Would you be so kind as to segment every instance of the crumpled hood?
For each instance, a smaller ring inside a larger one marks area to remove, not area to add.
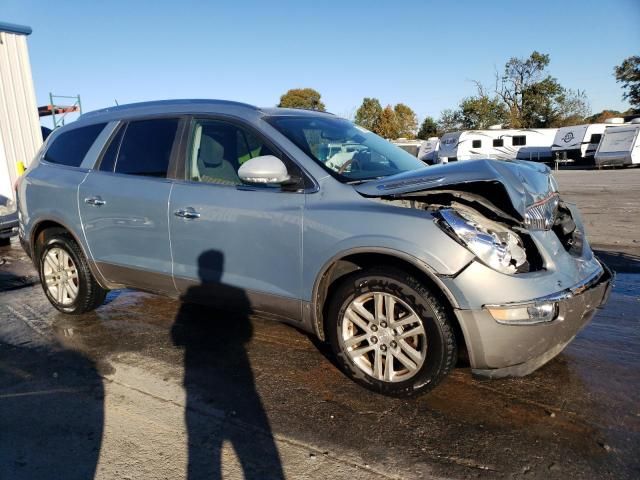
[[[557,185],[548,166],[543,164],[520,160],[504,161],[482,159],[455,162],[425,168],[395,175],[378,180],[355,185],[353,186],[360,194],[371,197],[394,196],[421,191],[443,189],[455,189],[456,185],[481,182],[498,182],[503,185],[516,211],[524,218],[527,208],[546,198],[553,192],[557,191]]]

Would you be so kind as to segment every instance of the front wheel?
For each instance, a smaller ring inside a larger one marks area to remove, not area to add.
[[[44,246],[41,250],[39,264],[39,273],[44,292],[52,305],[61,312],[69,314],[81,314],[92,310],[101,305],[104,301],[107,291],[98,284],[92,275],[83,252],[75,241],[65,234],[53,234],[46,239]]]
[[[391,396],[407,396],[431,390],[449,373],[455,364],[457,353],[454,331],[443,303],[436,295],[410,275],[393,268],[379,268],[355,272],[342,280],[332,297],[327,320],[327,336],[340,366],[355,381],[373,391]]]

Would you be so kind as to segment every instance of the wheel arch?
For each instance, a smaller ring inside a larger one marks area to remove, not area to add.
[[[454,310],[457,306],[456,300],[437,275],[429,266],[412,256],[400,251],[383,248],[356,248],[339,253],[326,262],[316,277],[312,294],[312,317],[314,332],[322,340],[326,339],[325,330],[326,310],[333,290],[338,284],[340,279],[352,272],[374,266],[384,265],[401,269],[411,272],[416,278],[430,287],[435,295],[439,296],[448,310],[453,323],[459,346],[466,347],[465,339]]]
[[[32,253],[34,265],[38,268],[38,264],[40,255],[40,250],[45,241],[45,232],[52,229],[59,230],[70,236],[76,242],[86,259],[92,274],[98,283],[102,288],[109,289],[103,277],[97,269],[90,255],[89,256],[84,244],[73,231],[73,230],[59,220],[47,219],[43,219],[35,223],[31,229],[29,237],[29,245]]]

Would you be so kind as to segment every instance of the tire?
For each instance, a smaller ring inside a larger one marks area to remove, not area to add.
[[[424,285],[402,270],[388,267],[356,271],[343,279],[334,292],[330,301],[325,327],[327,336],[337,361],[342,370],[357,383],[375,392],[390,396],[405,397],[426,392],[436,387],[453,368],[457,359],[457,347],[453,326],[443,302]],[[385,322],[389,315],[388,308],[392,311],[393,322]],[[380,315],[376,315],[376,302],[379,306]]]
[[[55,232],[45,237],[44,245],[39,249],[38,268],[42,286],[45,294],[52,305],[61,312],[74,315],[82,314],[93,310],[103,304],[108,290],[103,289],[96,281],[91,272],[86,258],[78,244],[67,234]],[[75,292],[67,279],[66,285],[61,290],[52,283],[48,284],[47,281],[55,283],[61,275],[70,275],[68,277],[75,287]],[[63,271],[56,271],[55,267],[63,265],[67,268]]]

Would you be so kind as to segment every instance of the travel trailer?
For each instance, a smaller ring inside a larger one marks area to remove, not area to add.
[[[620,118],[612,118],[603,123],[587,124],[562,127],[558,129],[552,147],[552,155],[554,160],[571,162],[577,164],[590,165],[594,165],[594,156],[607,127],[624,123],[624,119]]]
[[[417,157],[422,161],[430,165],[436,164],[439,147],[440,142],[438,137],[431,137],[427,140],[423,141],[418,151]]]
[[[634,119],[628,124],[617,126],[609,126],[606,130],[594,157],[596,166],[627,166],[640,164],[640,119]]]
[[[412,140],[405,138],[399,138],[395,140],[391,140],[391,144],[392,143],[406,151],[415,157],[417,157],[420,148],[423,141],[421,140]]]
[[[557,129],[508,129],[491,128],[484,130],[473,130],[448,133],[442,136],[438,153],[439,163],[446,163],[450,161],[455,161],[485,158],[502,160],[519,159],[543,162],[550,162],[552,158],[551,149]]]
[[[391,142],[424,162],[430,165],[437,163],[437,155],[439,144],[439,139],[436,137],[431,137],[427,140],[411,140],[404,138],[400,138],[395,140],[391,140]]]

